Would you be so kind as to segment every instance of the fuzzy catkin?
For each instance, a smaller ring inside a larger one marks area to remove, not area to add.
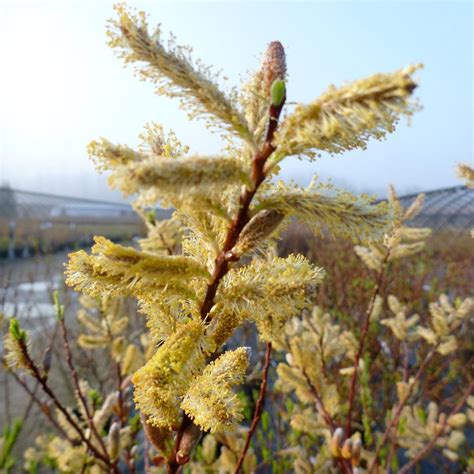
[[[286,79],[286,61],[285,52],[282,44],[278,41],[273,41],[268,46],[262,64],[263,80],[265,85],[265,89],[268,94],[274,81]]]

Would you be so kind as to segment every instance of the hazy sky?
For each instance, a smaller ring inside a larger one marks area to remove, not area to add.
[[[325,156],[315,164],[287,158],[283,176],[306,184],[314,173],[354,189],[381,192],[392,182],[401,192],[430,189],[458,184],[453,168],[459,162],[473,162],[473,8],[470,1],[363,2],[359,1],[332,2],[168,2],[156,1],[130,2],[151,13],[150,24],[161,22],[165,31],[172,31],[181,43],[192,44],[197,57],[223,71],[233,86],[249,68],[257,67],[259,54],[271,40],[279,39],[287,50],[289,76],[288,101],[309,101],[319,95],[331,83],[338,84],[379,72],[391,71],[412,62],[423,62],[426,68],[418,73],[420,85],[417,95],[425,109],[415,116],[411,128],[401,123],[396,133],[383,142],[372,142],[366,151],[357,151],[334,157]],[[218,151],[220,143],[217,135],[210,135],[200,122],[189,123],[176,102],[155,96],[151,85],[137,80],[130,69],[123,70],[121,63],[105,44],[104,22],[113,14],[111,1],[38,1],[0,0],[0,180],[22,189],[111,199],[101,178],[97,177],[85,151],[87,142],[100,136],[134,146],[145,121],[157,121],[172,129],[196,152],[210,153]]]

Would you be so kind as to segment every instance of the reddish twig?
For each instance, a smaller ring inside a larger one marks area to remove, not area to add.
[[[399,419],[402,411],[409,399],[412,393],[414,388],[419,381],[425,370],[436,352],[437,345],[436,344],[427,355],[418,369],[418,370],[412,383],[410,384],[406,394],[400,401],[391,420],[388,424],[380,442],[377,446],[371,463],[368,470],[368,474],[369,474],[374,470],[381,449],[384,445],[388,437],[393,426],[398,426]]]
[[[272,346],[271,342],[268,342],[266,346],[265,359],[260,387],[259,396],[256,405],[252,420],[246,439],[244,447],[240,455],[234,474],[238,474],[242,466],[249,448],[252,437],[254,434],[260,421],[262,412],[264,406],[266,391],[268,380],[268,374],[270,365]]]
[[[351,379],[349,394],[348,410],[346,424],[346,430],[347,438],[350,438],[351,434],[352,413],[356,389],[359,362],[363,352],[370,325],[370,320],[376,299],[382,286],[390,251],[387,251],[384,258],[371,299],[369,303],[363,327],[353,365],[354,370]]]
[[[239,209],[235,218],[230,225],[222,248],[215,260],[213,275],[212,280],[208,285],[204,299],[202,303],[200,312],[202,321],[207,318],[214,304],[214,300],[219,284],[230,268],[229,263],[239,260],[231,251],[238,239],[241,232],[249,220],[248,211],[252,201],[260,186],[266,177],[264,169],[266,163],[268,159],[276,149],[272,143],[282,109],[285,103],[285,98],[279,106],[270,105],[269,110],[269,123],[264,145],[255,155],[252,162],[252,180],[253,186],[250,188],[246,187],[240,196]],[[182,426],[177,434],[173,454],[178,452],[183,430],[191,421],[184,413]],[[175,459],[168,459],[168,473],[172,474],[178,472],[179,466]]]
[[[331,416],[325,407],[321,397],[318,391],[314,385],[311,381],[305,370],[303,368],[302,372],[313,396],[314,396],[316,403],[316,407],[318,411],[322,413],[324,419],[329,428],[330,428],[331,434],[334,434],[335,428],[335,424]],[[341,468],[344,473],[351,473],[351,469],[342,458],[338,458],[337,460]]]
[[[109,458],[108,464],[111,464],[105,444],[95,425],[88,403],[81,389],[80,382],[72,357],[72,352],[70,347],[66,325],[63,317],[58,317],[61,329],[66,355],[66,359],[73,381],[74,386],[78,397],[84,409],[86,415],[88,427],[97,439],[105,457]]]
[[[123,395],[124,390],[127,385],[124,381],[120,363],[121,362],[117,362],[116,365],[117,374],[118,396],[118,401],[119,417],[121,426],[123,427],[126,425],[128,416],[128,410],[126,410],[125,403]],[[131,455],[131,448],[127,447],[125,450],[125,454],[124,456],[126,464],[130,474],[135,474],[136,472],[134,461]]]
[[[253,188],[245,188],[240,198],[240,203],[239,210],[236,217],[229,227],[223,247],[216,259],[212,282],[208,286],[204,300],[201,307],[201,316],[204,320],[210,311],[214,303],[214,299],[220,282],[229,269],[229,263],[237,258],[230,252],[237,241],[243,228],[249,220],[248,211],[251,203],[258,189],[266,177],[264,170],[265,163],[270,156],[275,150],[275,146],[272,143],[275,131],[278,124],[278,120],[285,102],[284,99],[280,106],[270,106],[269,113],[270,118],[265,143],[262,148],[255,155],[252,162],[252,176]]]
[[[108,468],[112,468],[108,456],[104,456],[91,442],[85,435],[80,426],[74,421],[69,412],[60,401],[47,382],[47,377],[42,374],[30,356],[25,343],[23,340],[19,340],[18,342],[30,372],[34,378],[38,381],[43,390],[48,396],[57,408],[64,416],[72,428],[78,435],[81,440],[95,457],[105,463]],[[118,470],[114,468],[113,472],[118,472]]]
[[[318,391],[311,381],[309,377],[304,369],[302,369],[303,376],[305,377],[306,382],[309,386],[310,390],[316,401],[316,406],[317,410],[321,412],[326,423],[333,433],[335,426],[334,422],[331,416],[325,407]]]
[[[39,385],[39,381],[36,381],[35,389],[33,390],[30,389],[24,380],[18,376],[15,372],[11,371],[10,373],[15,380],[24,390],[29,396],[31,401],[35,403],[41,411],[56,429],[59,433],[73,445],[76,443],[71,439],[70,439],[65,431],[58,423],[54,418],[51,413],[48,407],[37,397],[36,390]]]
[[[118,415],[121,427],[125,426],[127,422],[128,413],[125,409],[125,403],[123,395],[123,392],[131,381],[131,378],[124,379],[121,368],[120,361],[116,361],[116,368],[117,388],[118,396]],[[127,465],[128,471],[132,474],[136,473],[133,457],[131,455],[131,451],[130,447],[127,447],[124,452],[124,458]],[[99,312],[105,323],[110,344],[110,349],[113,349],[114,336],[113,336],[109,321],[103,311]],[[115,465],[120,461],[117,458]]]
[[[398,439],[396,431],[393,436],[386,464],[387,470],[387,474],[390,474],[392,460],[396,453],[397,447],[397,443]],[[406,383],[409,381],[409,375],[408,371],[409,365],[409,361],[408,346],[406,342],[402,343],[404,361],[403,364],[403,382]]]

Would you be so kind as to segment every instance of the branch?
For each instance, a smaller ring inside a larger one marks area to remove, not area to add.
[[[36,390],[39,385],[38,380],[33,391],[30,389],[24,380],[18,376],[15,372],[11,371],[9,372],[18,384],[22,387],[29,396],[32,401],[37,404],[37,405],[41,411],[62,436],[73,446],[76,444],[75,441],[69,438],[66,432],[58,423],[54,418],[51,413],[48,406],[41,402],[41,401],[36,394]]]
[[[248,431],[244,447],[240,455],[234,474],[238,474],[242,466],[249,448],[252,437],[256,430],[261,418],[261,414],[264,406],[270,364],[272,347],[272,343],[268,342],[266,347],[265,360],[260,388],[259,396],[256,405],[251,425]]]
[[[104,462],[106,466],[112,469],[112,472],[119,472],[117,468],[110,465],[108,457],[103,455],[91,442],[85,435],[81,428],[73,419],[68,411],[59,400],[56,395],[49,386],[47,382],[47,378],[40,373],[40,371],[29,355],[25,342],[21,340],[18,342],[21,348],[24,357],[30,371],[33,376],[39,383],[44,391],[49,397],[57,408],[63,415],[82,441],[96,458]]]
[[[249,220],[248,211],[253,198],[266,176],[264,169],[267,160],[275,150],[276,148],[272,143],[276,129],[278,125],[278,121],[285,102],[285,97],[278,107],[272,104],[269,108],[269,122],[265,142],[261,149],[255,153],[252,163],[252,180],[253,186],[250,188],[246,187],[240,197],[240,203],[239,210],[236,217],[229,226],[223,247],[216,258],[212,280],[208,285],[204,299],[201,308],[200,314],[203,321],[207,319],[210,311],[214,304],[214,300],[219,284],[228,271],[230,262],[239,260],[231,251],[238,239],[242,230]],[[173,453],[177,453],[179,449],[179,444],[185,427],[192,423],[188,416],[184,413],[182,426],[177,434]],[[169,474],[176,473],[180,466],[175,459],[169,459],[167,468]]]
[[[316,388],[311,381],[305,370],[303,368],[302,372],[309,387],[311,392],[314,397],[316,401],[316,406],[317,410],[322,412],[323,417],[326,423],[330,429],[331,435],[334,434],[335,428],[335,424],[330,414],[326,409],[320,396]],[[351,473],[351,470],[344,459],[338,458],[337,460],[340,465],[342,472],[347,473]]]
[[[423,361],[418,370],[413,381],[410,385],[407,392],[403,398],[399,403],[393,416],[391,420],[387,426],[385,431],[380,442],[377,447],[375,452],[374,457],[370,465],[368,470],[368,474],[370,474],[374,469],[381,449],[385,443],[393,426],[397,425],[403,409],[411,395],[415,386],[417,384],[434,355],[439,344],[438,344],[432,348]]]
[[[364,349],[365,342],[370,325],[370,320],[376,298],[378,295],[382,285],[386,270],[386,267],[390,253],[389,249],[385,255],[377,280],[366,314],[365,320],[356,355],[354,361],[354,369],[351,380],[349,395],[349,405],[346,424],[346,428],[347,438],[350,438],[351,434],[351,423],[353,406],[355,395],[358,372],[359,361]]]
[[[302,372],[309,387],[311,392],[316,400],[316,408],[321,411],[324,419],[327,425],[328,425],[332,432],[334,432],[335,426],[334,422],[331,416],[327,411],[319,394],[316,388],[311,381],[305,370],[303,368]]]
[[[208,286],[204,300],[201,309],[201,318],[204,320],[212,308],[219,283],[229,269],[229,263],[237,258],[230,252],[236,243],[242,230],[249,220],[248,211],[253,198],[266,176],[264,170],[265,163],[270,156],[276,149],[272,142],[280,114],[285,102],[284,99],[280,106],[270,106],[269,113],[270,119],[265,142],[261,150],[256,153],[253,159],[252,166],[252,180],[253,184],[252,188],[246,187],[240,198],[240,204],[238,214],[229,227],[223,247],[216,259],[212,282]]]
[[[89,428],[98,441],[103,452],[104,456],[108,458],[108,464],[111,464],[105,444],[96,427],[86,399],[82,391],[78,375],[72,359],[72,354],[69,343],[66,325],[65,324],[64,317],[59,317],[59,323],[61,328],[65,351],[66,353],[66,360],[71,374],[78,398],[79,398],[85,412]]]

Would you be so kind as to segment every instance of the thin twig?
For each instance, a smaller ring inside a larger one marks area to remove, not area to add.
[[[409,375],[408,371],[409,367],[409,361],[408,346],[405,340],[402,344],[404,362],[403,365],[403,383],[407,383],[409,379]],[[387,470],[387,474],[390,474],[391,468],[391,464],[392,460],[396,453],[398,437],[396,431],[392,438],[390,449],[386,464]]]
[[[351,378],[349,394],[348,410],[346,424],[346,432],[347,438],[350,438],[351,434],[352,413],[356,389],[359,362],[363,352],[367,335],[370,325],[370,321],[376,299],[382,286],[385,274],[390,251],[388,249],[382,263],[375,287],[368,306],[364,323],[353,365],[354,370]]]
[[[50,363],[51,365],[52,357],[52,353],[51,353],[54,342],[59,328],[59,324],[57,323],[56,323],[54,331],[49,344],[45,350],[45,354],[50,353],[51,357]],[[25,410],[23,417],[23,422],[25,422],[29,416],[30,413],[35,401],[31,396],[30,400]],[[39,382],[36,379],[32,392],[35,396],[39,387]]]
[[[123,376],[121,368],[120,362],[117,362],[116,365],[117,374],[118,396],[118,401],[119,415],[120,423],[122,427],[126,426],[127,420],[127,413],[125,409],[125,404],[123,394],[124,387],[123,386]],[[131,449],[129,446],[125,449],[125,453],[124,457],[130,474],[135,474],[136,472],[135,466],[133,460],[131,456]]]
[[[58,423],[54,418],[51,413],[48,407],[37,397],[36,392],[30,389],[24,380],[15,373],[16,372],[11,371],[10,373],[15,380],[24,390],[29,396],[31,400],[38,406],[41,411],[46,417],[62,436],[66,439],[73,445],[75,445],[74,440],[70,439],[66,432]],[[39,382],[37,381],[36,387],[39,386]]]
[[[118,414],[121,428],[125,426],[127,422],[127,414],[125,410],[125,404],[123,394],[123,392],[130,382],[130,378],[125,384],[124,381],[120,361],[116,361],[116,368],[117,388],[118,396]],[[131,456],[131,447],[126,447],[124,458],[130,474],[135,474],[136,471],[133,459]],[[106,315],[101,311],[100,313],[105,323],[110,344],[110,349],[112,352],[114,339],[110,323]],[[119,458],[114,463],[116,464],[119,462]]]
[[[380,442],[376,448],[373,459],[368,470],[368,474],[369,474],[374,470],[381,449],[384,445],[388,437],[393,426],[398,426],[399,419],[402,411],[409,399],[412,393],[414,388],[420,379],[432,358],[436,352],[437,345],[436,344],[427,355],[418,369],[418,370],[413,381],[410,385],[404,397],[400,401],[391,420],[388,424]]]
[[[40,384],[43,390],[49,397],[57,408],[64,416],[73,429],[95,457],[105,463],[109,467],[111,467],[108,457],[103,455],[86,437],[79,425],[74,421],[69,412],[60,401],[52,390],[47,382],[47,377],[42,375],[40,371],[30,356],[24,340],[18,341],[29,370],[32,375]],[[118,470],[113,471],[118,473]]]
[[[309,387],[311,392],[314,397],[316,401],[316,407],[319,412],[321,412],[326,423],[330,429],[331,435],[335,432],[335,424],[331,416],[325,407],[322,399],[317,389],[314,385],[304,369],[303,368],[302,372]],[[337,460],[341,468],[344,473],[351,473],[351,469],[342,458],[338,458]]]
[[[309,387],[311,392],[314,397],[316,401],[316,406],[317,410],[321,412],[326,423],[331,430],[331,432],[334,432],[335,426],[334,422],[331,416],[324,406],[322,399],[318,391],[311,381],[311,380],[304,369],[301,370]]]
[[[265,359],[260,387],[259,395],[254,412],[252,421],[246,439],[244,447],[240,455],[234,474],[238,474],[243,464],[250,445],[251,440],[260,421],[262,412],[264,406],[266,391],[268,380],[268,375],[271,359],[272,343],[268,342],[266,346]]]
[[[59,323],[61,328],[65,351],[66,353],[66,359],[73,381],[77,395],[84,409],[86,416],[89,428],[96,438],[97,439],[104,454],[109,460],[109,464],[111,463],[105,444],[96,427],[86,399],[82,391],[78,375],[72,359],[72,353],[70,348],[67,330],[65,323],[64,318],[60,316]]]

